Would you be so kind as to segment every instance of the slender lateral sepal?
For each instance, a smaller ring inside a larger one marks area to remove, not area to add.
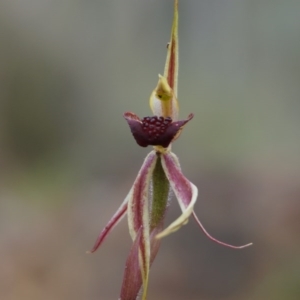
[[[138,174],[131,190],[130,197],[128,201],[128,218],[129,228],[130,234],[133,240],[135,240],[137,233],[142,226],[143,228],[147,220],[149,224],[149,207],[145,204],[148,204],[149,185],[152,174],[156,163],[157,157],[155,151],[151,151],[146,157],[142,166]]]
[[[198,191],[196,187],[182,174],[177,156],[173,153],[170,152],[163,155],[162,158],[162,165],[173,189],[178,200],[180,206],[182,210],[183,214],[156,237],[161,238],[179,229],[182,225],[186,224],[188,217],[193,213],[194,218],[202,231],[209,239],[223,246],[235,249],[241,249],[252,245],[252,243],[240,246],[236,246],[222,242],[211,236],[206,230],[194,212],[193,207],[196,201]]]
[[[153,151],[149,153],[144,162],[133,185],[132,192],[132,197],[129,198],[128,205],[128,218],[129,232],[134,242],[138,234],[141,230],[139,241],[139,263],[142,276],[143,288],[143,293],[142,300],[146,299],[148,280],[150,265],[150,230],[149,207],[149,186],[152,175],[157,159],[157,154]]]
[[[188,217],[192,214],[194,206],[196,202],[198,194],[198,190],[196,186],[189,181],[182,173],[173,160],[178,158],[173,153],[169,152],[162,155],[162,166],[173,190],[177,198],[182,211],[182,215],[172,223],[156,237],[158,238],[162,238],[177,230],[188,222]]]

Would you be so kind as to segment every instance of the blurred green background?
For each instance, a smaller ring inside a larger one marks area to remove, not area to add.
[[[144,150],[136,145],[122,116],[124,111],[133,111],[141,116],[149,115],[148,99],[163,69],[172,20],[173,0],[87,0],[83,1],[67,0],[1,0],[0,5],[0,291],[0,300],[75,300],[118,299],[125,261],[131,245],[126,220],[121,223],[95,255],[86,255],[85,251],[91,248],[96,237],[126,195],[149,148]],[[198,186],[200,195],[196,210],[208,231],[219,239],[235,244],[254,242],[253,247],[239,251],[223,248],[206,239],[192,220],[189,224],[163,241],[161,250],[151,269],[149,299],[164,300],[219,300],[300,299],[300,53],[300,0],[180,0],[180,57],[179,98],[182,118],[192,111],[195,116],[172,149],[180,158],[184,173]],[[174,198],[168,214],[167,224],[180,214]]]

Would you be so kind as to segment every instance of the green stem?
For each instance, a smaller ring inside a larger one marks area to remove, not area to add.
[[[159,223],[163,220],[165,213],[168,199],[169,189],[169,182],[162,167],[160,154],[158,153],[158,157],[156,165],[154,169],[152,177],[153,195],[152,207],[151,220],[151,230],[158,226]]]

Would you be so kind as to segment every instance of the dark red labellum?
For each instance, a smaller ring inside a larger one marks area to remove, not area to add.
[[[165,118],[161,116],[160,117],[156,116],[146,117],[140,120],[139,117],[132,113],[126,112],[124,116],[130,127],[132,133],[136,141],[140,146],[145,147],[149,145],[158,146],[158,145],[167,148],[174,138],[178,132],[187,122],[193,118],[193,114],[190,114],[186,120],[184,120],[173,122],[169,116]]]

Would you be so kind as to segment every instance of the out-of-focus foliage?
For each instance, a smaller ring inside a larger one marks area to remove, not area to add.
[[[125,226],[117,229],[98,253],[92,256],[85,255],[100,230],[128,190],[147,150],[137,147],[122,117],[122,112],[134,109],[138,115],[149,115],[148,99],[157,82],[157,74],[162,73],[172,17],[172,1],[140,1],[128,0],[90,1],[2,0],[0,6],[0,293],[0,299],[16,300],[116,299],[130,242]],[[220,239],[237,244],[253,241],[254,247],[240,251],[221,248],[205,239],[192,222],[179,232],[163,241],[162,249],[151,271],[150,292],[149,298],[158,300],[201,299],[259,300],[264,299],[299,299],[300,203],[300,84],[300,1],[254,0],[186,0],[180,2],[180,50],[179,95],[181,116],[193,112],[195,117],[174,147],[182,162],[185,174],[199,187],[200,200],[197,208],[207,229]],[[179,214],[179,210],[169,209],[169,221]]]

